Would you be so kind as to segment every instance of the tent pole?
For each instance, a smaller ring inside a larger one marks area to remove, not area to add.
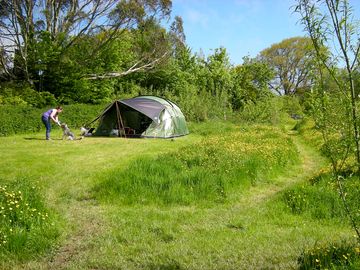
[[[122,134],[120,132],[121,126],[124,131],[124,136],[126,139],[126,134],[124,125],[122,119],[119,106],[117,101],[116,100],[116,105],[117,119],[119,134],[119,138],[121,135]]]

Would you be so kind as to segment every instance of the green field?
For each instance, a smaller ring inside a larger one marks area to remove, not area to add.
[[[53,141],[43,141],[44,134],[19,135],[0,138],[0,187],[6,187],[1,204],[7,209],[12,205],[5,199],[13,193],[14,206],[16,194],[23,194],[21,199],[35,206],[16,212],[16,221],[9,222],[7,217],[2,216],[0,234],[18,242],[10,244],[8,239],[0,248],[0,268],[5,269],[210,269],[298,269],[298,260],[305,250],[313,248],[315,244],[337,242],[355,237],[342,213],[335,213],[328,217],[326,206],[311,205],[317,195],[310,195],[306,186],[327,164],[325,159],[299,135],[284,129],[261,125],[239,125],[211,122],[190,125],[191,135],[170,140],[148,139],[94,138],[72,141],[62,141],[60,131],[53,130]],[[21,221],[25,212],[36,208],[44,218],[31,219],[31,225]],[[338,201],[329,195],[323,203],[330,201],[334,204]],[[304,188],[307,196],[298,201]]]

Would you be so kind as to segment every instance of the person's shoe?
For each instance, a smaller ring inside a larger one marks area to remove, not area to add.
[[[47,138],[45,139],[51,141],[53,139],[49,138]]]

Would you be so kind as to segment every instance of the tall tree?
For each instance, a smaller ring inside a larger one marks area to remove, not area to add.
[[[92,48],[92,55],[104,49],[108,43],[119,37],[127,30],[137,28],[146,21],[159,20],[169,17],[171,10],[171,0],[42,0],[1,0],[0,5],[0,44],[2,51],[0,64],[2,65],[3,75],[15,77],[22,77],[30,83],[37,78],[39,72],[38,65],[46,65],[39,54],[38,43],[46,40],[47,47],[42,47],[42,54],[49,54],[46,50],[51,52],[52,62],[58,61],[85,36],[93,35],[101,32],[105,33]],[[151,57],[137,61],[128,67],[128,72],[149,68],[158,62],[159,54],[153,53]],[[121,75],[124,71],[114,71]]]
[[[313,68],[313,59],[315,53],[312,46],[311,39],[304,37],[293,37],[272,45],[272,46],[262,51],[259,56],[259,59],[267,64],[274,69],[275,77],[270,83],[270,87],[280,95],[294,95],[298,94],[306,89],[310,89],[312,82],[310,74]]]

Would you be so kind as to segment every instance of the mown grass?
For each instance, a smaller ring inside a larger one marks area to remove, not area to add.
[[[319,219],[310,209],[296,214],[287,205],[286,194],[301,187],[298,182],[304,183],[323,166],[324,161],[318,154],[295,137],[290,138],[277,129],[267,126],[239,125],[210,122],[190,125],[191,135],[173,140],[137,140],[110,138],[87,138],[73,142],[57,140],[50,142],[43,141],[44,134],[0,138],[0,150],[2,154],[0,172],[2,183],[15,183],[25,176],[31,184],[38,182],[41,188],[42,198],[49,215],[59,218],[55,225],[60,234],[52,248],[44,245],[43,254],[30,253],[24,261],[3,254],[0,269],[15,269],[295,269],[300,266],[299,258],[319,242],[336,242],[340,239],[354,239],[347,223],[339,216],[325,216]],[[138,183],[145,176],[157,182]],[[198,175],[197,181],[185,181],[193,175]],[[218,187],[224,187],[225,197],[219,193]],[[62,137],[54,129],[53,138]],[[174,185],[175,180],[181,182],[179,186]],[[191,188],[196,188],[198,192],[190,192]],[[133,187],[128,189],[127,183]],[[204,176],[210,183],[206,183]]]

